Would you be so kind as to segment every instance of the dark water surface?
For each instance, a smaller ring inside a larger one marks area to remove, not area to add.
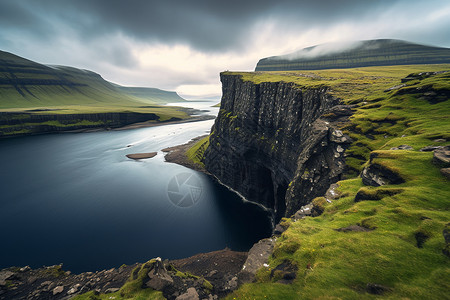
[[[63,263],[65,269],[74,272],[92,271],[145,261],[156,256],[172,259],[186,257],[197,253],[222,249],[228,247],[234,250],[248,250],[257,240],[270,235],[271,225],[267,213],[255,205],[243,202],[240,198],[204,175],[181,166],[165,162],[160,150],[166,147],[184,143],[197,136],[207,133],[213,124],[213,120],[200,122],[130,130],[72,134],[56,134],[0,140],[0,268],[29,265],[33,267]],[[125,154],[158,151],[157,157],[136,161],[126,158]]]

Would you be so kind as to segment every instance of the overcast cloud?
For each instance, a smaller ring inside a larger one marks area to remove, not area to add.
[[[202,0],[186,1],[174,0],[156,1],[132,0],[0,0],[0,49],[43,63],[65,65],[88,69],[98,72],[106,79],[123,85],[156,87],[176,91],[187,98],[204,97],[218,97],[220,91],[219,72],[226,70],[253,70],[258,60],[263,57],[285,54],[316,44],[382,38],[393,38],[450,48],[450,1],[446,0],[385,0],[372,1],[352,0],[280,0],[224,1]]]

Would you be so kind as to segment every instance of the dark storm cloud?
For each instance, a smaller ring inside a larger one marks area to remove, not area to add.
[[[391,0],[369,1],[351,0],[337,1],[333,0],[319,1],[306,0],[300,1],[284,0],[238,1],[234,0],[224,1],[207,1],[201,0],[185,1],[103,0],[79,0],[75,1],[47,0],[33,1],[8,0],[0,2],[0,24],[10,29],[26,30],[30,34],[42,34],[45,30],[47,38],[51,38],[48,28],[65,25],[77,33],[81,39],[94,39],[101,36],[118,32],[148,42],[175,43],[185,43],[203,51],[220,51],[239,48],[245,45],[248,34],[253,28],[255,21],[271,18],[294,21],[295,24],[300,24],[304,27],[318,25],[323,26],[355,15],[362,18],[381,10],[386,5],[396,2]]]
[[[22,1],[13,1],[8,0],[4,1],[0,1],[0,36],[4,30],[11,31],[28,31],[43,37],[48,37],[52,34],[51,26],[42,17],[35,14],[30,10],[28,5]]]

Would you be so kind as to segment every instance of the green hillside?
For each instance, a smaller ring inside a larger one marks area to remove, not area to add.
[[[0,51],[0,136],[72,130],[77,129],[100,127],[109,128],[149,120],[156,122],[187,118],[187,114],[179,108],[157,105],[172,102],[179,102],[184,100],[175,93],[149,88],[128,88],[119,86],[104,80],[99,74],[86,70],[63,66],[48,66],[34,62],[4,51]]]
[[[141,106],[145,104],[151,104],[184,101],[175,93],[149,88],[128,88],[112,84],[104,80],[100,75],[90,71],[62,66],[50,66],[39,64],[6,52],[0,51],[0,109],[54,106],[81,105],[94,106]]]
[[[307,70],[333,69],[375,66],[403,65],[422,64],[433,64],[450,63],[450,49],[446,48],[434,47],[421,45],[399,40],[380,39],[378,40],[370,40],[353,43],[353,46],[348,46],[349,49],[342,50],[338,52],[332,48],[339,48],[339,45],[327,44],[310,47],[287,55],[270,57],[261,59],[257,64],[255,71]]]
[[[138,98],[142,100],[147,100],[151,102],[159,104],[163,104],[175,102],[182,102],[187,101],[181,97],[175,92],[170,92],[155,88],[137,87],[129,87],[114,85],[117,88],[122,92],[130,96]]]

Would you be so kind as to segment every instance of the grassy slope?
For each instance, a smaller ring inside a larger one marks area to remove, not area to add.
[[[326,85],[332,87],[332,93],[347,103],[358,105],[350,125],[343,129],[355,139],[348,151],[348,161],[351,166],[347,179],[339,182],[342,197],[327,205],[324,214],[315,218],[310,217],[296,222],[286,219],[286,223],[291,224],[288,230],[278,239],[274,254],[270,260],[270,267],[260,270],[258,283],[244,285],[228,299],[370,299],[379,297],[365,292],[367,283],[381,284],[393,289],[384,296],[391,299],[448,299],[450,272],[449,258],[442,253],[445,244],[442,232],[450,217],[449,208],[450,184],[432,162],[432,153],[418,151],[422,146],[446,144],[432,141],[438,138],[450,139],[450,104],[449,100],[435,104],[431,104],[414,91],[401,95],[405,89],[432,85],[434,89],[450,89],[450,73],[440,74],[421,81],[409,81],[401,90],[383,91],[400,83],[400,79],[413,72],[450,70],[450,65],[423,65],[419,66],[400,66],[320,71],[249,73],[241,73],[244,79],[256,82],[273,81],[294,81],[301,88]],[[395,169],[407,180],[402,184],[374,188],[364,187],[357,173],[362,167],[372,150],[379,154],[377,162]],[[298,266],[297,278],[292,285],[282,285],[270,276],[271,270],[286,259],[291,261]],[[400,192],[392,196],[385,195],[381,200],[354,202],[355,194],[360,188],[367,189],[376,194],[387,188],[395,188]],[[358,224],[375,230],[368,232],[339,232],[334,229]],[[415,235],[418,231],[431,235],[422,248],[417,248]],[[414,147],[414,151],[393,151],[389,148],[407,143]],[[367,137],[368,132],[373,136],[373,140]]]
[[[308,53],[314,53],[314,48],[327,48],[327,45],[320,45],[304,49],[292,54],[281,56],[277,56],[261,59],[258,63],[255,70],[260,71],[299,70],[311,70],[341,68],[350,68],[372,66],[401,65],[412,64],[427,64],[450,63],[450,49],[420,45],[398,40],[370,40],[360,42],[361,44],[350,50],[344,50],[340,53],[320,54],[318,56],[308,57]],[[301,55],[305,55],[301,58],[293,59],[296,55]]]
[[[136,87],[129,87],[119,86],[115,85],[120,91],[129,95],[143,100],[147,100],[156,104],[164,104],[174,102],[182,102],[187,101],[181,97],[175,92],[170,92],[162,90],[156,88]]]
[[[134,89],[124,91],[112,84],[106,81],[99,75],[93,72],[69,67],[57,66],[51,67],[36,63],[0,50],[0,111],[28,111],[38,109],[52,109],[54,114],[120,112],[125,111],[129,112],[154,113],[161,116],[161,120],[168,119],[172,117],[184,118],[188,116],[176,108],[154,105],[162,102],[163,98],[167,101],[170,99],[178,101],[182,100],[169,93],[170,97],[164,98],[164,91],[158,90],[154,99],[151,98],[148,89],[144,96],[135,94]],[[32,112],[35,113],[50,113],[46,112]]]
[[[203,157],[204,151],[208,148],[209,144],[209,136],[208,136],[195,143],[186,153],[186,155],[189,160],[195,164],[197,164],[204,168],[204,165],[202,161],[201,161]]]

